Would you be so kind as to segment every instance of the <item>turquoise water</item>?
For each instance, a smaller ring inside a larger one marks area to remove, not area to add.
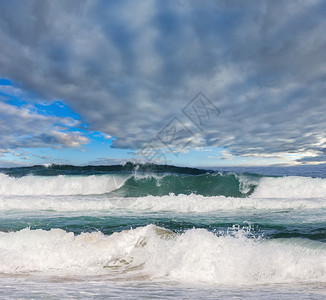
[[[324,298],[326,291],[326,185],[324,169],[258,168],[206,170],[167,166],[126,164],[125,166],[81,167],[52,165],[0,170],[0,284],[3,298],[105,298],[109,297],[132,298],[278,298]]]

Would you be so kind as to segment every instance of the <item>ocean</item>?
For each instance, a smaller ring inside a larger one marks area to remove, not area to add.
[[[149,164],[140,165],[128,163],[124,165],[108,166],[86,166],[52,165],[5,169],[0,169],[0,299],[71,299],[75,298],[106,299],[111,298],[134,299],[231,299],[294,299],[326,299],[326,167],[204,168],[190,168]]]

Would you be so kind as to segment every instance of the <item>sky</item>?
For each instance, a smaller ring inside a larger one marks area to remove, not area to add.
[[[0,0],[0,167],[6,167],[53,163],[82,165],[119,164],[127,161],[165,163],[186,166],[240,166],[325,164],[326,153],[326,2],[321,0],[263,1],[203,0],[97,0],[28,0]]]

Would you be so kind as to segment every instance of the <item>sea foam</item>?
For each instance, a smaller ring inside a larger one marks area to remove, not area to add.
[[[274,178],[270,177],[263,177],[260,181],[254,192],[250,197],[259,198],[313,198],[326,197],[326,179],[318,178],[305,177],[295,176],[289,176],[287,177],[278,177]]]
[[[324,243],[298,239],[263,240],[250,238],[240,230],[237,234],[229,234],[223,235],[215,234],[204,229],[192,229],[180,234],[175,234],[167,230],[151,225],[143,227],[121,232],[106,236],[99,232],[85,233],[75,236],[60,229],[53,229],[49,231],[25,229],[17,232],[5,233],[0,233],[0,272],[13,274],[29,272],[54,273],[59,275],[74,274],[106,274],[112,276],[117,276],[186,282],[206,283],[219,285],[228,284],[234,285],[276,283],[285,282],[326,282],[326,247]]]
[[[184,194],[188,195],[195,194],[209,197],[218,196],[223,196],[231,198],[243,198],[260,199],[264,198],[295,199],[320,198],[326,197],[326,179],[294,176],[282,177],[251,177],[246,175],[214,174],[215,175],[208,174],[195,176],[155,175],[151,174],[143,175],[134,174],[124,175],[99,175],[77,176],[60,175],[56,176],[25,176],[18,178],[8,176],[0,173],[0,196],[7,196],[11,195],[20,196],[29,196],[46,195],[50,196],[67,195],[98,195],[111,193],[109,197],[118,196],[126,198],[130,197],[165,196],[172,194],[180,195]]]
[[[0,211],[11,211],[15,210],[30,211],[44,211],[48,210],[61,212],[88,211],[130,211],[167,212],[190,213],[201,213],[221,211],[228,211],[244,209],[245,210],[272,210],[295,209],[317,209],[326,208],[326,201],[323,199],[296,199],[252,198],[236,198],[220,196],[208,197],[193,194],[189,195],[175,195],[171,194],[167,196],[158,196],[136,197],[131,198],[113,197],[113,198],[101,195],[87,196],[44,196],[40,195],[36,196],[0,196]]]
[[[19,178],[11,177],[0,173],[0,195],[19,195],[23,196],[34,195],[79,195],[102,194],[110,192],[120,187],[124,183],[127,178],[126,176],[105,175],[75,176],[68,176],[64,175],[54,176],[26,176]]]

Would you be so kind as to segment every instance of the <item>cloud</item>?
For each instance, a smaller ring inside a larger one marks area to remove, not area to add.
[[[0,168],[4,168],[21,167],[28,166],[28,164],[16,161],[10,161],[2,159],[0,159]]]
[[[0,76],[9,80],[40,97],[48,100],[61,99],[83,118],[91,130],[114,136],[113,147],[139,150],[153,140],[159,148],[163,146],[157,135],[174,117],[178,117],[190,130],[200,143],[194,142],[193,147],[218,146],[225,147],[233,156],[278,156],[287,153],[304,157],[325,148],[326,108],[325,96],[326,92],[326,21],[325,17],[326,5],[324,1],[254,1],[247,3],[240,1],[157,1],[153,0],[131,1],[20,1],[0,2]],[[221,114],[200,130],[181,111],[200,90],[220,109]],[[33,125],[28,133],[34,136],[28,143],[30,147],[44,142],[71,146],[87,142],[76,133],[41,132]],[[14,128],[43,122],[42,118],[20,111],[26,116],[20,124],[14,124],[19,109],[9,108],[8,113],[1,113]],[[2,135],[1,140],[5,140],[6,147],[23,147],[26,140],[12,139],[10,134]],[[16,131],[3,124],[2,130]]]
[[[233,155],[229,152],[227,150],[223,150],[220,152],[220,156],[219,158],[223,160],[231,160],[233,157]]]
[[[62,129],[67,129],[78,124],[78,122],[70,118],[61,118],[41,115],[24,106],[18,107],[0,101],[0,154],[7,153],[17,156],[27,158],[27,156],[18,154],[18,152],[13,151],[13,149],[22,148],[49,147],[77,147],[88,142],[86,137],[81,136],[79,132],[63,132]]]

